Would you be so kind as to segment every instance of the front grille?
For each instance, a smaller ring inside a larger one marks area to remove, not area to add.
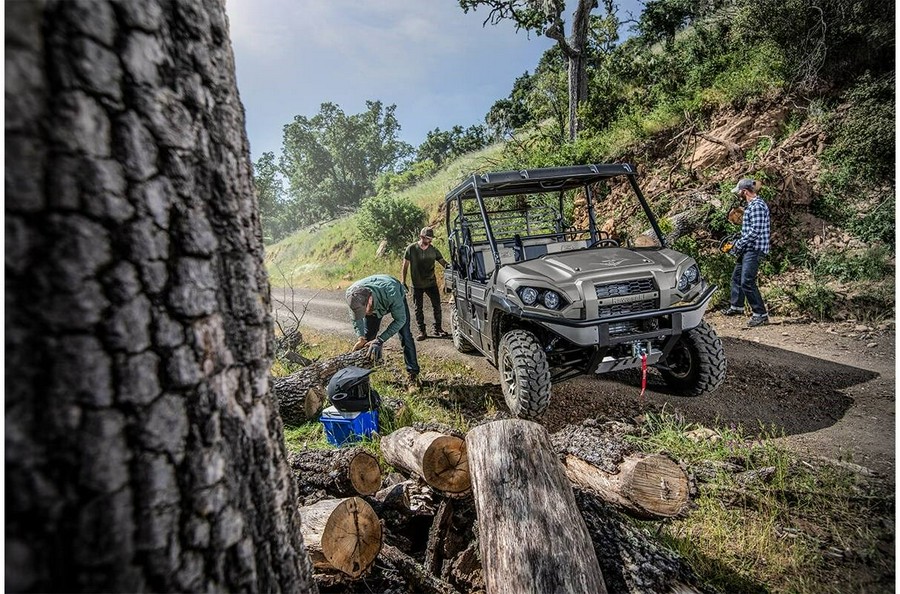
[[[595,285],[596,296],[599,299],[645,293],[656,291],[655,283],[652,278],[646,278]]]
[[[641,331],[640,323],[636,321],[625,321],[623,322],[615,322],[609,324],[609,335],[612,337],[635,334],[639,334]]]
[[[658,308],[656,299],[640,301],[630,303],[616,304],[608,306],[598,306],[598,314],[600,318],[605,318],[654,310]]]

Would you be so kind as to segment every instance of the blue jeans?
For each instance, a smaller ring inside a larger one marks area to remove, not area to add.
[[[418,374],[420,370],[418,362],[415,344],[410,327],[410,314],[408,306],[404,299],[404,306],[407,318],[406,322],[399,331],[398,334],[403,350],[405,366],[408,372]],[[366,330],[365,335],[366,340],[372,340],[378,336],[382,319],[383,318],[372,315],[365,317]]]
[[[761,262],[765,257],[764,253],[750,250],[740,255],[734,268],[731,280],[730,303],[733,308],[743,309],[745,297],[753,314],[759,316],[768,315],[757,282],[758,270]]]

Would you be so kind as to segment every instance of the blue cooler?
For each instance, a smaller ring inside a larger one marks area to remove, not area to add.
[[[377,432],[379,428],[378,415],[378,410],[347,412],[338,410],[333,405],[323,410],[320,418],[325,430],[327,441],[334,446],[339,446],[361,441],[363,437],[370,437],[373,432]]]

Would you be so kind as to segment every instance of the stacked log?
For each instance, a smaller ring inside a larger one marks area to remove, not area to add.
[[[361,576],[371,567],[382,548],[382,526],[377,516],[370,506],[361,498],[353,497],[342,499],[326,499],[300,509],[303,540],[312,561],[314,570],[332,572],[336,570],[353,578]]]
[[[466,449],[466,442],[457,437],[432,431],[419,431],[412,427],[403,427],[381,438],[380,446],[383,457],[387,463],[424,479],[427,484],[443,494],[450,496],[464,496],[470,491],[471,485]]]
[[[306,450],[289,454],[288,461],[294,475],[299,497],[303,498],[320,489],[330,495],[338,497],[375,494],[381,487],[382,481],[381,470],[377,459],[360,446],[350,448]]]
[[[387,591],[410,586],[416,591],[440,594],[471,591],[500,592],[702,592],[698,579],[680,559],[620,514],[643,518],[666,518],[683,512],[689,500],[688,478],[675,462],[664,456],[635,453],[614,425],[584,424],[551,437],[541,425],[512,418],[475,427],[464,439],[429,427],[406,427],[380,438],[385,461],[401,472],[379,482],[382,488],[361,498],[327,499],[301,509],[305,541],[313,559],[317,580],[322,586],[366,578],[367,584],[380,583]],[[343,467],[348,459],[360,457],[360,447],[327,454],[294,455],[291,459],[302,480],[305,475],[321,477],[315,485],[319,493],[346,493],[352,483],[347,472],[325,471],[330,463]]]

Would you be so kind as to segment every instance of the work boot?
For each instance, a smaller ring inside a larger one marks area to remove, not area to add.
[[[419,333],[416,337],[417,342],[418,341],[422,341],[428,338],[428,336],[425,330],[420,328]]]
[[[769,323],[769,319],[767,314],[758,315],[754,314],[751,317],[748,323],[748,327],[754,327],[764,325]]]
[[[742,308],[730,307],[724,311],[723,310],[723,315],[728,316],[744,315],[744,311]]]
[[[449,337],[449,334],[445,332],[442,328],[438,328],[434,330],[434,336],[440,338],[445,338]]]
[[[419,382],[418,373],[414,372],[407,372],[407,392],[412,393],[417,391],[419,386]]]

